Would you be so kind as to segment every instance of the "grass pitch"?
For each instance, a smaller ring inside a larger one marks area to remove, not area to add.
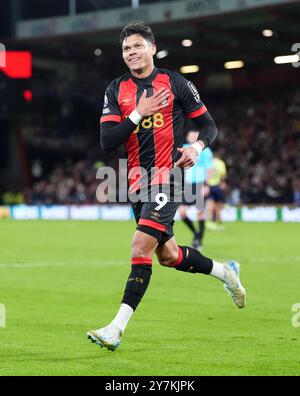
[[[204,254],[219,260],[234,258],[241,262],[241,278],[248,292],[248,306],[243,310],[237,309],[223,289],[221,282],[211,277],[181,273],[155,264],[151,284],[145,297],[130,323],[122,340],[121,348],[114,353],[100,349],[86,340],[85,334],[89,329],[101,327],[109,323],[117,311],[130,269],[130,243],[135,228],[133,222],[23,222],[2,220],[0,224],[1,255],[0,262],[0,302],[7,307],[7,326],[0,329],[0,375],[104,375],[108,376],[129,375],[300,375],[300,327],[292,327],[292,305],[300,302],[300,277],[299,224],[227,224],[225,232],[206,232]],[[176,239],[181,244],[189,244],[189,231],[179,222],[176,226]]]

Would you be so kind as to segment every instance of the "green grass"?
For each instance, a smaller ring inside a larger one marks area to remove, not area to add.
[[[225,232],[207,232],[204,253],[216,259],[238,258],[242,265],[242,279],[248,291],[248,306],[243,310],[238,310],[224,291],[220,282],[211,277],[181,273],[155,264],[152,279],[148,292],[128,327],[119,350],[112,353],[87,342],[85,335],[87,330],[105,325],[112,320],[118,308],[130,268],[130,244],[134,228],[132,222],[34,222],[0,221],[1,256],[0,261],[0,303],[5,304],[7,311],[7,328],[0,328],[0,375],[197,375],[300,375],[300,327],[296,328],[291,325],[292,305],[300,302],[300,277],[299,224],[227,224]],[[176,227],[177,240],[182,244],[189,243],[189,232],[179,223]]]

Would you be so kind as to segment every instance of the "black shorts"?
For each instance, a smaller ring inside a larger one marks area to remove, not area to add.
[[[174,218],[176,214],[177,210],[181,203],[182,202],[175,202],[175,200],[169,197],[168,199],[157,202],[150,197],[150,194],[146,202],[140,201],[136,203],[132,203],[132,206],[136,222],[138,225],[137,229],[144,226],[153,230],[152,234],[150,230],[150,234],[157,238],[160,246],[166,243],[170,239],[174,236],[173,228],[174,222],[175,224]]]
[[[216,186],[210,186],[210,190],[209,195],[207,199],[213,200],[215,202],[225,203],[225,194],[223,189],[218,185]]]

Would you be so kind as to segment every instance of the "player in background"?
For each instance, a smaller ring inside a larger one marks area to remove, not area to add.
[[[183,205],[180,206],[179,213],[182,220],[193,233],[193,241],[191,246],[196,249],[201,249],[202,247],[205,228],[204,206],[206,189],[205,183],[209,175],[210,170],[212,167],[213,154],[210,148],[208,146],[200,155],[194,166],[185,172],[185,181],[187,190],[193,192],[193,196],[198,190],[203,197],[199,201],[200,205],[190,200]],[[197,219],[199,227],[197,230],[197,228],[187,214],[187,206],[194,205],[196,204],[197,210]],[[199,135],[198,131],[189,131],[186,138],[187,142],[189,142],[182,147],[186,148],[195,143]]]
[[[173,199],[176,186],[170,179],[170,171],[185,169],[194,165],[202,151],[211,144],[217,135],[217,128],[211,116],[203,103],[195,86],[178,73],[169,70],[156,68],[153,58],[156,52],[155,38],[150,27],[142,23],[136,23],[125,26],[120,37],[123,59],[130,72],[113,81],[106,90],[104,106],[100,123],[102,148],[107,151],[114,151],[124,143],[128,156],[129,194],[145,190],[148,195],[147,200],[142,199],[132,204],[137,226],[131,246],[131,270],[120,307],[114,319],[105,327],[95,330],[90,330],[87,334],[88,339],[102,347],[112,350],[117,349],[128,323],[145,294],[151,279],[153,257],[155,253],[160,264],[178,271],[209,275],[221,280],[238,308],[244,308],[246,301],[246,293],[239,279],[239,264],[234,261],[220,263],[204,256],[198,251],[190,247],[178,245],[175,239],[173,229],[174,218],[180,203]],[[199,130],[198,139],[191,147],[183,148],[185,118],[190,118],[195,122]],[[166,202],[158,206],[157,201],[158,194],[152,200],[152,192],[166,187],[173,189]],[[143,172],[136,172],[142,168],[148,173],[146,186]]]
[[[209,193],[207,200],[207,228],[211,230],[223,230],[224,228],[221,217],[221,212],[225,202],[225,197],[226,183],[227,171],[225,162],[221,158],[220,152],[215,152],[212,163],[213,165],[208,179]]]

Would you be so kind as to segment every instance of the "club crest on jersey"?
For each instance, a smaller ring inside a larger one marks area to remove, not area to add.
[[[193,95],[196,102],[199,103],[200,103],[200,96],[197,89],[193,83],[189,81],[187,84]]]

